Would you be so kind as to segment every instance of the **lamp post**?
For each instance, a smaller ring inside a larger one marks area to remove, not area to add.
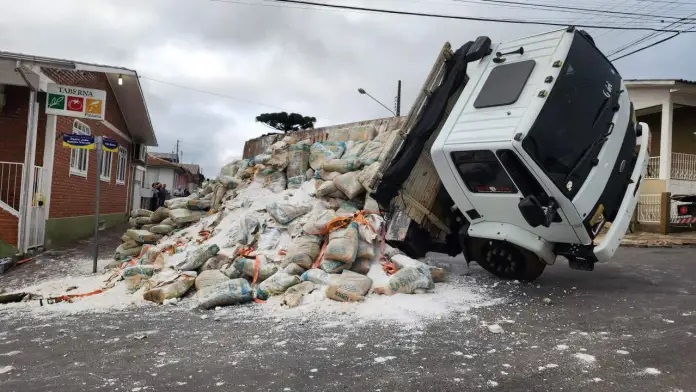
[[[397,90],[397,94],[395,98],[395,107],[396,111],[391,109],[368,93],[365,89],[361,88],[358,89],[358,92],[363,95],[366,95],[386,109],[391,113],[396,116],[400,116],[401,96],[401,82],[399,79]]]

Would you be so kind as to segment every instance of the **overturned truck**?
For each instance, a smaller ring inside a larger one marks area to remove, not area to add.
[[[626,232],[636,205],[639,189],[647,166],[649,129],[645,123],[637,123],[633,107],[619,73],[585,31],[569,28],[494,45],[488,37],[480,37],[453,52],[449,44],[445,45],[396,139],[384,149],[390,151],[370,185],[371,195],[385,212],[387,223],[386,241],[417,258],[433,250],[454,255],[463,253],[468,262],[475,261],[488,271],[502,278],[526,280],[535,279],[560,256],[567,258],[572,269],[592,270],[595,263],[610,260]],[[600,242],[596,243],[597,236],[607,223],[612,223]]]

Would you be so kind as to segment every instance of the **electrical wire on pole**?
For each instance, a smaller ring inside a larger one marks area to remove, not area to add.
[[[395,15],[427,17],[444,19],[476,21],[498,23],[536,25],[541,25],[563,27],[567,27],[568,23],[557,23],[538,20],[506,19],[502,18],[482,17],[427,13],[397,10],[343,5],[337,4],[298,0],[267,0],[282,4],[294,4],[314,6],[334,9],[360,11]],[[684,31],[662,29],[660,28],[633,26],[622,26],[598,25],[579,24],[575,27],[584,28],[607,29],[638,31],[670,32],[675,33]],[[233,0],[209,0],[223,3],[230,2],[235,3]]]

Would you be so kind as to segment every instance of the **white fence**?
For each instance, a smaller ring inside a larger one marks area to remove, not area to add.
[[[650,157],[648,162],[647,173],[645,178],[648,179],[655,179],[659,178],[660,158],[659,156],[655,157]]]
[[[694,154],[672,153],[672,160],[671,177],[672,179],[687,180],[696,181],[696,155]]]
[[[670,178],[672,179],[696,181],[696,154],[672,153],[671,170]],[[660,169],[660,156],[655,157],[649,157],[646,179],[659,179]]]
[[[6,207],[12,209],[11,213],[17,215],[19,209],[21,194],[21,185],[23,173],[23,164],[14,162],[0,162],[0,202],[4,203]]]
[[[640,195],[637,208],[637,216],[638,222],[643,223],[660,223],[660,217],[661,195]]]

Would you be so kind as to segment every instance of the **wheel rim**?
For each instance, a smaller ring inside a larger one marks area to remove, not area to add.
[[[494,274],[510,276],[523,272],[523,258],[519,251],[510,245],[509,244],[490,241],[488,246],[488,250],[486,253],[486,261]]]

